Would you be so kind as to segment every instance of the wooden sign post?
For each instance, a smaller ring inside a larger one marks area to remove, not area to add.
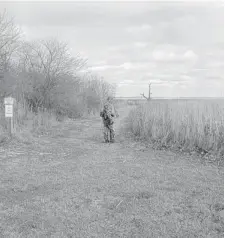
[[[8,128],[9,134],[11,137],[13,133],[13,108],[14,98],[10,97],[4,99],[5,109],[5,116],[7,119],[8,123],[6,124],[8,124]]]

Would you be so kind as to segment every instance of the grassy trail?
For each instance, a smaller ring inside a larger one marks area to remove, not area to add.
[[[104,144],[102,135],[100,118],[95,118],[65,122],[62,128],[56,128],[51,131],[50,135],[39,138],[33,143],[27,145],[15,143],[0,149],[0,237],[61,237],[116,237],[211,237],[223,237],[223,173],[213,166],[206,166],[170,152],[148,150],[139,144],[127,141],[120,129],[125,115],[121,111],[121,116],[117,122],[117,142],[113,144]]]

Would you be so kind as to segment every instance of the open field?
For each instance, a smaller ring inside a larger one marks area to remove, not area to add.
[[[224,151],[224,109],[223,100],[212,100],[208,99],[200,100],[194,99],[196,100],[153,100],[149,103],[144,104],[134,108],[129,114],[127,130],[133,134],[136,137],[155,144],[159,147],[168,148],[176,148],[182,150],[182,151],[195,152],[205,155],[213,155],[222,159]]]
[[[223,237],[223,203],[223,171],[212,165],[203,165],[193,158],[166,151],[158,151],[146,148],[140,143],[135,142],[124,136],[125,119],[129,110],[125,108],[119,108],[120,117],[116,122],[117,142],[109,145],[102,143],[103,139],[100,118],[94,117],[89,119],[66,121],[48,131],[48,135],[33,138],[32,143],[26,144],[13,140],[10,144],[0,147],[0,237],[4,238],[49,237],[81,237],[136,237],[144,238],[151,237]]]
[[[21,2],[1,1],[0,7],[0,238],[164,238],[224,238],[224,108],[223,99],[189,98],[172,99],[167,97],[172,95],[201,97],[224,96],[224,50],[223,23],[224,11],[221,3],[216,4],[187,1],[177,2],[140,1],[132,2],[74,2],[66,3],[41,1],[34,4]],[[104,124],[110,121],[110,112],[105,111],[113,96],[117,110],[115,120],[115,143],[103,143]],[[14,105],[5,114],[5,104],[10,103]],[[6,118],[7,114],[13,115],[13,120]]]

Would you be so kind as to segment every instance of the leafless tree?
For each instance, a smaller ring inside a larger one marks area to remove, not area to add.
[[[0,13],[0,74],[2,75],[4,72],[9,70],[10,61],[14,52],[18,49],[19,45],[19,40],[21,36],[21,31],[19,27],[14,23],[14,19],[9,17],[6,11],[2,12],[4,13]]]
[[[75,75],[77,71],[79,71],[85,65],[86,61],[78,55],[74,56],[76,57],[70,55],[69,49],[67,44],[59,41],[55,39],[49,40],[43,40],[30,43],[24,43],[20,53],[21,57],[20,62],[22,67],[24,71],[38,72],[44,75],[48,83],[51,83],[56,80],[65,75]]]
[[[151,82],[149,85],[149,94],[147,98],[144,94],[145,93],[139,95],[143,96],[146,100],[150,101],[151,99],[151,93],[152,95],[151,90]]]
[[[22,72],[26,72],[29,76],[30,80],[34,87],[36,84],[36,91],[41,91],[39,99],[38,101],[44,102],[48,96],[51,90],[52,90],[56,87],[61,86],[60,79],[65,84],[68,77],[74,77],[81,68],[85,66],[86,61],[78,55],[76,56],[71,56],[67,43],[61,42],[56,39],[51,39],[49,40],[43,40],[32,42],[24,42],[20,50],[20,60],[19,65]],[[38,75],[38,77],[34,77]]]

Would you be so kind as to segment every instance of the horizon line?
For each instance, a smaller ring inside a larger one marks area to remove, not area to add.
[[[165,99],[174,99],[183,98],[190,99],[194,98],[201,99],[208,99],[212,98],[219,99],[224,99],[224,97],[150,97],[153,99],[160,99],[158,98]],[[123,99],[129,98],[134,99],[141,99],[146,100],[145,98],[136,96],[135,98],[135,96],[125,97],[119,96],[113,97],[116,99],[120,98]]]

